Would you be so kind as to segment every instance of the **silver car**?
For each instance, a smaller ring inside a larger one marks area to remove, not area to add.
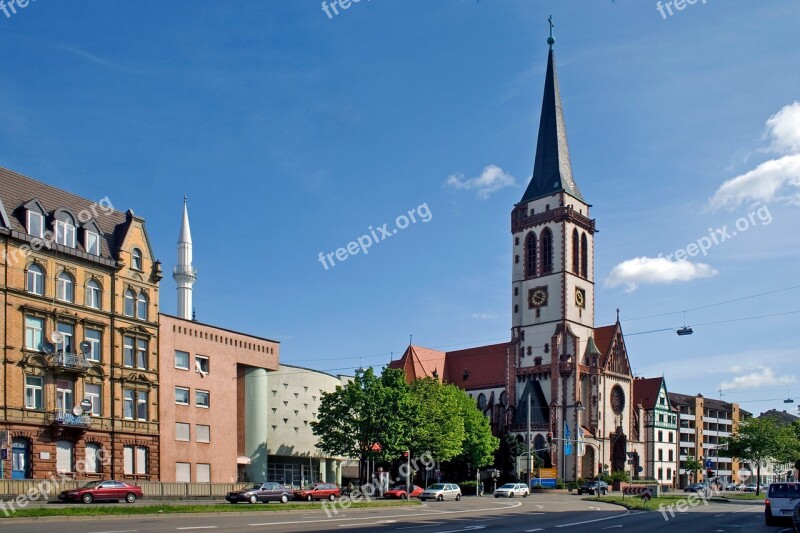
[[[526,498],[529,494],[529,490],[524,483],[508,483],[496,489],[494,493],[495,498],[504,497],[513,498],[511,497],[519,496]]]
[[[438,501],[442,501],[445,499],[453,499],[457,501],[461,499],[462,495],[460,487],[456,484],[450,483],[439,483],[430,486],[422,492],[419,498],[423,501],[430,499]]]

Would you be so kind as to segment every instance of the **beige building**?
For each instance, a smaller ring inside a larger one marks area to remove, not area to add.
[[[645,446],[641,477],[658,480],[660,485],[673,487],[678,484],[678,410],[670,404],[669,397],[664,378],[636,378],[634,382],[634,402],[641,411],[639,418],[643,425],[643,434]]]
[[[3,320],[0,335],[3,363],[0,367],[2,428],[7,432],[11,453],[4,465],[6,478],[45,478],[55,471],[82,478],[159,479],[158,436],[159,432],[158,385],[158,289],[162,275],[160,262],[155,260],[143,219],[131,212],[117,212],[107,197],[93,202],[0,167],[0,316]]]

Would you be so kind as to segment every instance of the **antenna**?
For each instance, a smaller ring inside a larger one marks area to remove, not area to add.
[[[57,331],[53,331],[50,336],[51,341],[56,344],[58,344],[62,343],[64,339],[64,336],[61,332]]]

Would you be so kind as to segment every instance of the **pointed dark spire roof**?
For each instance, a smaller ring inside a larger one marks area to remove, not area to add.
[[[551,36],[548,40],[549,48],[542,107],[534,167],[532,178],[520,202],[526,202],[563,191],[582,201],[583,198],[573,178],[567,140],[566,130],[552,46],[554,40]]]

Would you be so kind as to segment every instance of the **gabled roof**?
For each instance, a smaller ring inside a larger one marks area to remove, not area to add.
[[[410,381],[427,377],[433,377],[435,371],[438,376],[442,379],[445,372],[445,359],[446,353],[418,346],[410,345],[407,349],[400,360],[391,362],[389,368],[399,368],[405,371],[407,379]]]
[[[582,201],[583,197],[573,179],[565,124],[552,46],[548,53],[547,66],[534,167],[531,180],[520,202],[526,202],[563,191]]]
[[[620,323],[618,322],[612,325],[595,328],[594,332],[595,342],[602,356],[600,365],[603,370],[611,371],[620,374],[628,375],[632,377],[632,372],[625,345]]]
[[[758,418],[770,418],[774,420],[781,425],[786,425],[791,424],[796,421],[800,419],[800,417],[791,414],[785,411],[780,411],[773,409],[761,414]]]
[[[634,380],[633,389],[634,405],[640,405],[645,409],[654,409],[656,405],[661,389],[665,386],[663,377],[655,378],[639,378]]]
[[[400,359],[390,363],[389,367],[405,370],[407,381],[428,377],[432,377],[435,369],[439,379],[465,389],[481,389],[504,386],[506,377],[506,351],[509,343],[494,344],[450,352],[444,352],[414,345],[410,345]]]

